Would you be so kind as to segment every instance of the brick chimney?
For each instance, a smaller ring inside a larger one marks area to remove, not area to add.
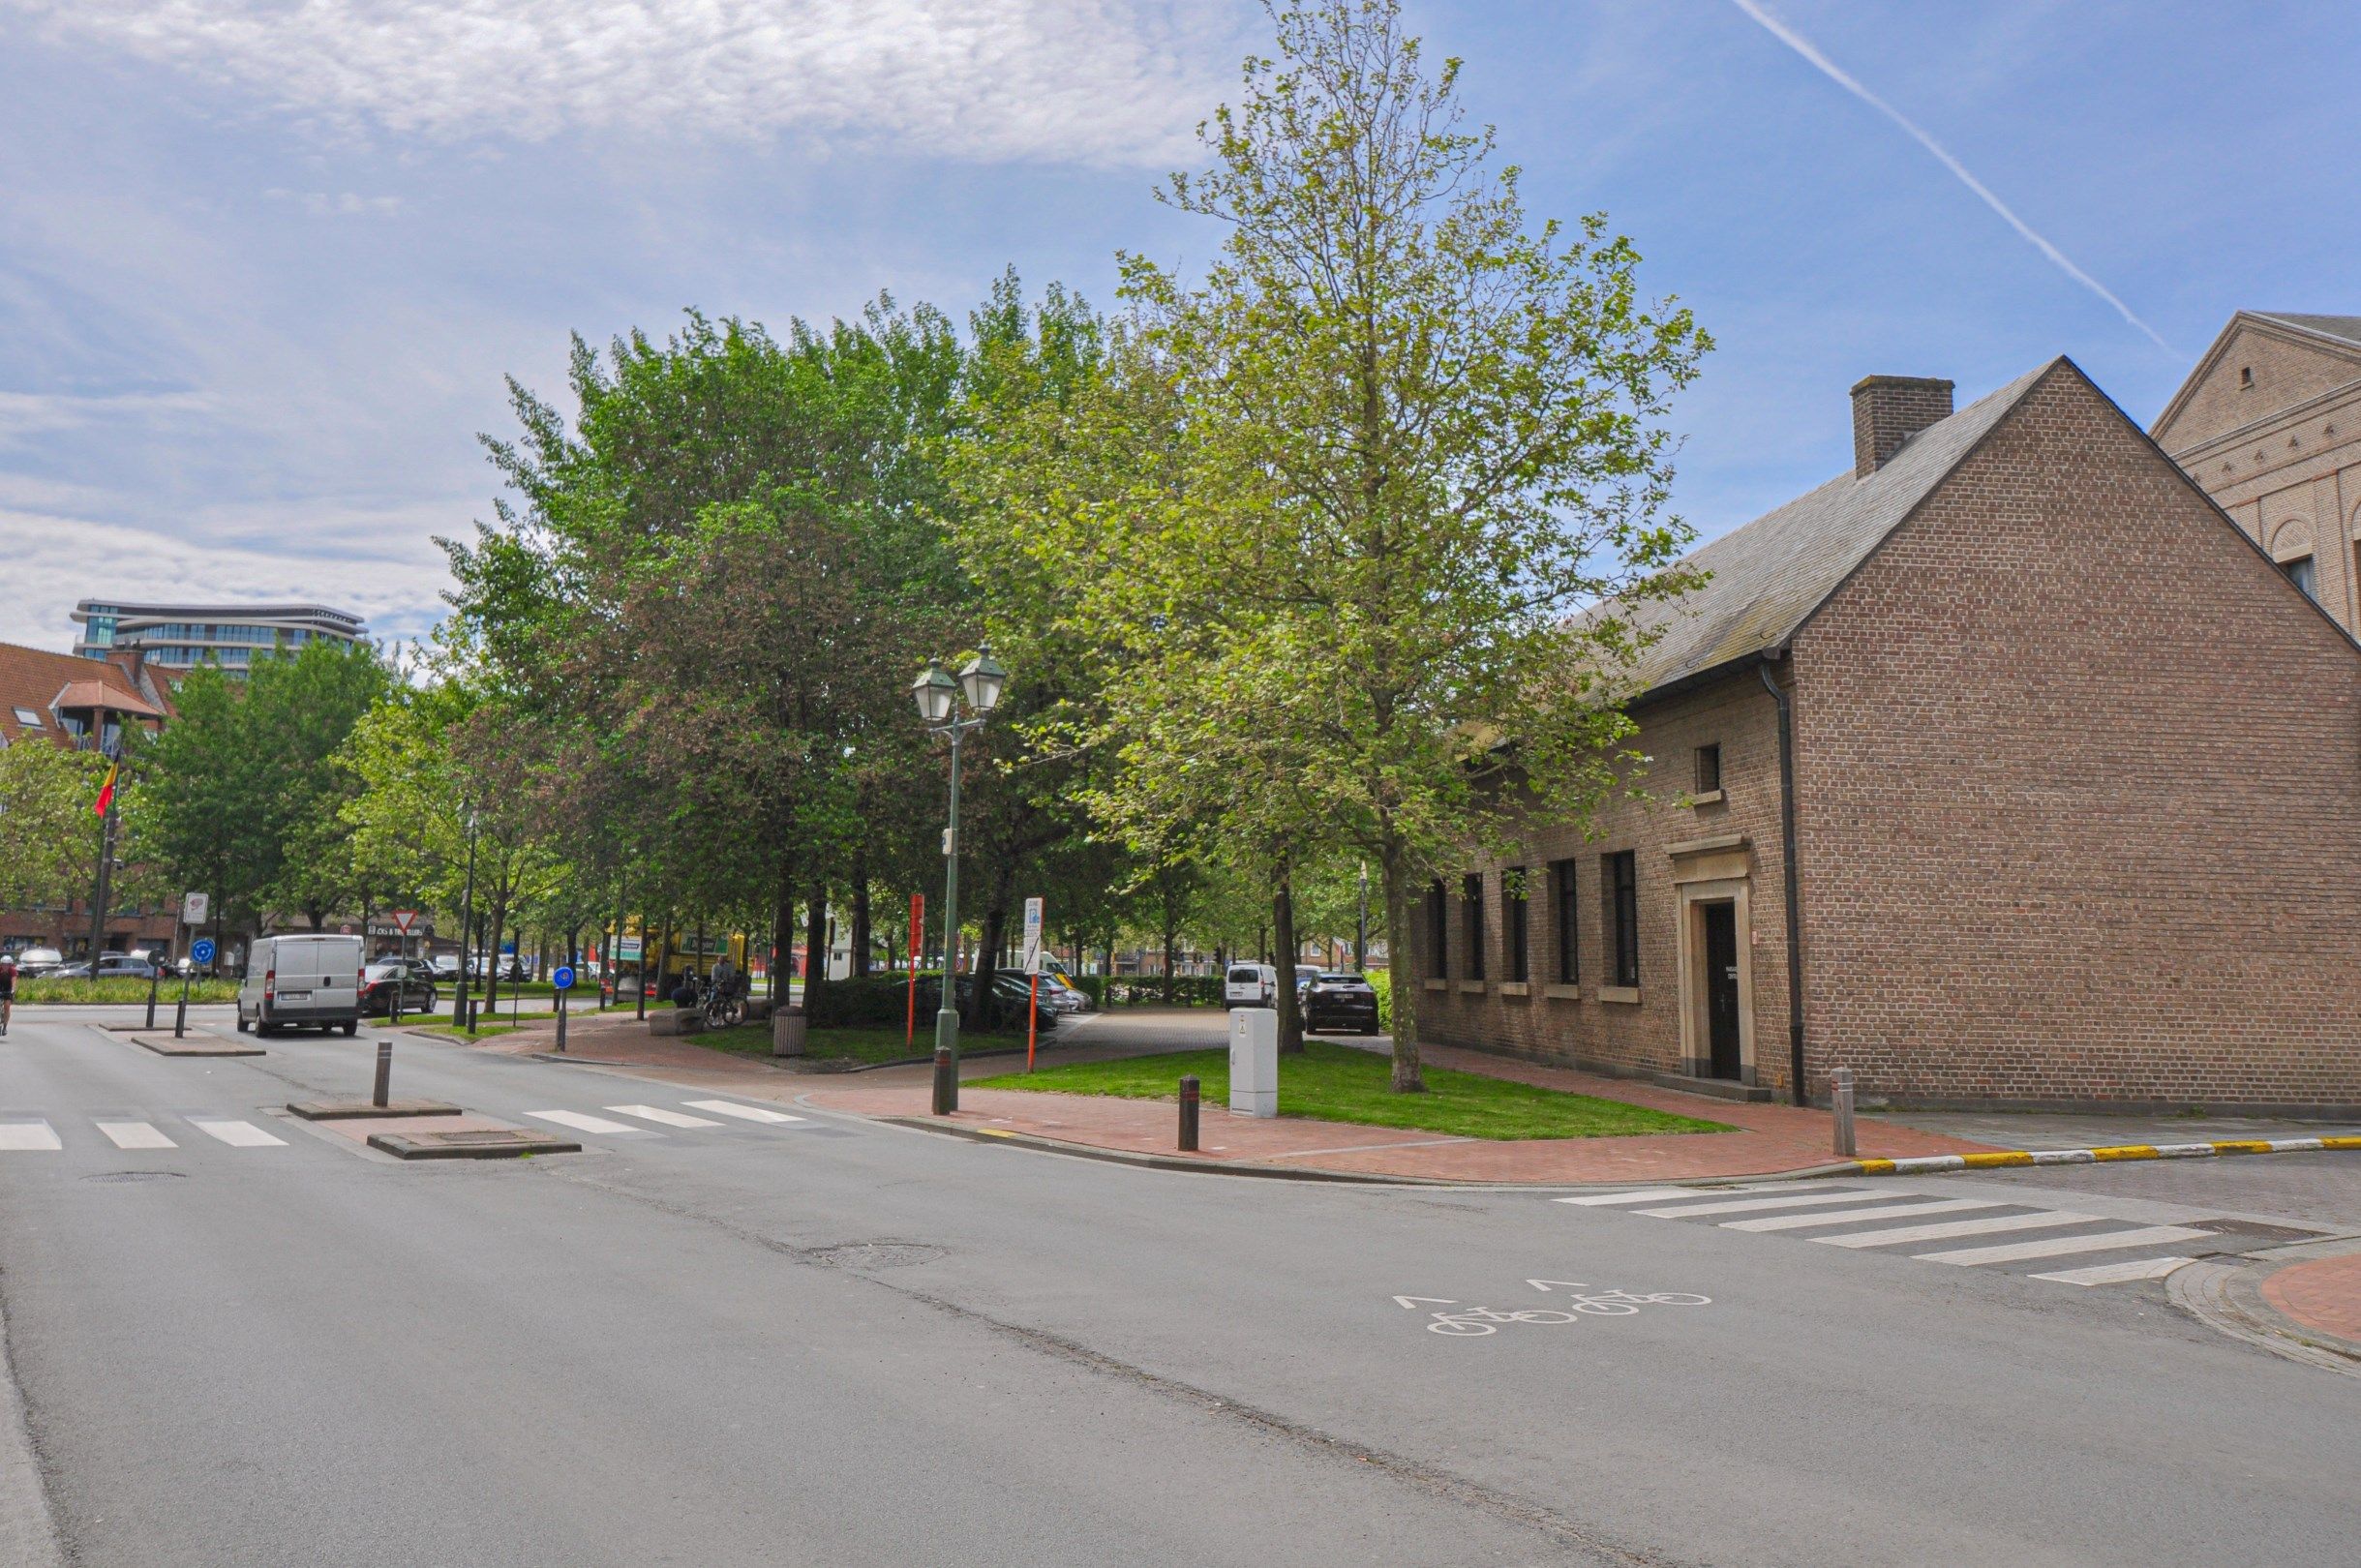
[[[1948,379],[1872,375],[1856,383],[1851,390],[1857,477],[1865,478],[1889,462],[1908,437],[1949,417],[1953,411],[1953,383]]]

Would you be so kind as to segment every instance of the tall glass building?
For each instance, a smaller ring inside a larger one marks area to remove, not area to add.
[[[292,650],[318,638],[351,644],[367,639],[367,627],[357,615],[318,605],[188,605],[139,604],[85,599],[71,614],[77,626],[75,653],[98,659],[113,651],[137,648],[154,664],[170,670],[215,665],[230,676],[243,676],[256,659],[268,657],[278,649]]]

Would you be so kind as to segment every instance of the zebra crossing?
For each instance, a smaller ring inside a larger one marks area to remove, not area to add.
[[[238,1149],[288,1147],[288,1141],[253,1122],[223,1114],[196,1113],[168,1117],[152,1113],[140,1116],[122,1115],[91,1118],[90,1127],[120,1151],[175,1150],[207,1137],[217,1144]],[[46,1116],[0,1116],[0,1155],[15,1153],[63,1153],[73,1144]]]
[[[2204,1221],[2157,1223],[2034,1202],[2010,1194],[1955,1197],[1896,1191],[1889,1186],[1797,1189],[1785,1184],[1717,1191],[1661,1187],[1557,1197],[1551,1201],[1575,1207],[1749,1233],[1768,1233],[1832,1248],[1860,1251],[1890,1250],[1918,1261],[1959,1267],[2003,1268],[2068,1262],[2073,1266],[2027,1272],[2036,1279],[2087,1288],[2159,1279],[2209,1252],[2237,1249],[2251,1243],[2225,1243],[2224,1233]],[[2110,1255],[2129,1251],[2149,1254],[2131,1258]]]
[[[573,1131],[598,1135],[649,1138],[666,1135],[654,1129],[696,1130],[725,1130],[743,1125],[779,1126],[807,1123],[806,1117],[730,1100],[706,1099],[684,1101],[678,1108],[645,1103],[621,1104],[603,1107],[605,1114],[560,1108],[524,1112],[525,1117]]]

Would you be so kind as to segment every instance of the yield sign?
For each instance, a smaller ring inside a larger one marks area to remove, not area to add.
[[[410,933],[419,913],[413,910],[397,910],[391,912],[391,919],[398,932],[405,935]]]

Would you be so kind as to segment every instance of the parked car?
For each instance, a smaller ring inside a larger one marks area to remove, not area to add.
[[[158,975],[158,969],[143,958],[132,954],[109,952],[102,955],[96,971],[96,978],[148,980]],[[89,961],[78,961],[73,964],[61,965],[46,971],[47,978],[66,979],[93,979],[93,970]]]
[[[1088,994],[1074,984],[1062,974],[1044,971],[1041,977],[1042,1007],[1063,1013],[1076,1013],[1090,1010],[1093,1005]]]
[[[433,972],[422,960],[389,959],[369,964],[362,973],[361,1006],[365,1015],[390,1015],[398,995],[402,1010],[407,1013],[432,1011],[439,1004]]]
[[[436,980],[446,981],[456,981],[461,971],[457,953],[442,953],[435,955],[427,961]]]
[[[236,1031],[270,1036],[287,1027],[341,1028],[348,1037],[356,1035],[361,1012],[364,962],[363,939],[356,935],[303,934],[257,938],[248,953],[236,1002]]]
[[[34,947],[23,950],[15,956],[19,976],[23,978],[36,978],[48,975],[64,964],[64,956],[60,950],[52,948]]]
[[[1379,1030],[1377,998],[1374,986],[1359,973],[1338,972],[1307,972],[1299,976],[1298,996],[1305,1032],[1353,1032],[1375,1036]]]
[[[1226,1007],[1275,1007],[1278,981],[1275,965],[1251,963],[1232,963],[1227,969],[1225,983],[1225,1002]]]

